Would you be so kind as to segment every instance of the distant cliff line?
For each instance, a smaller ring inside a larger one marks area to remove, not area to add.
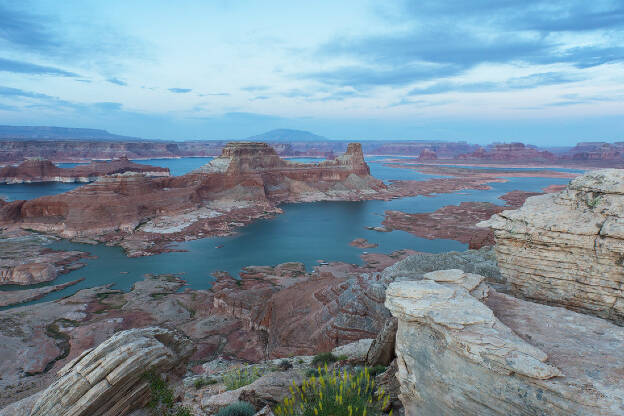
[[[363,153],[368,156],[407,156],[418,157],[419,161],[428,163],[483,164],[508,164],[509,162],[539,165],[554,165],[616,167],[624,167],[624,143],[584,142],[570,148],[549,150],[521,143],[495,143],[485,146],[481,146],[461,141],[449,142],[413,140],[399,141],[371,140],[361,142]],[[0,135],[0,165],[18,164],[31,158],[43,158],[56,163],[63,162],[89,162],[93,160],[110,160],[125,157],[135,160],[159,158],[211,157],[218,156],[229,141],[224,140],[202,141],[147,141],[138,139],[126,141],[119,140],[87,139],[82,140],[26,139],[4,139]],[[270,144],[281,157],[306,157],[331,158],[346,151],[349,140],[291,141],[282,140],[278,141],[264,140]]]

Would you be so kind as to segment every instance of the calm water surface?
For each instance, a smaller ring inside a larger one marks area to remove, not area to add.
[[[447,194],[403,198],[389,201],[324,202],[281,205],[285,213],[270,219],[257,221],[243,228],[235,236],[208,238],[176,244],[175,248],[185,251],[138,258],[127,258],[120,248],[101,245],[87,245],[61,240],[50,244],[55,249],[88,251],[98,258],[84,260],[86,267],[61,276],[52,283],[57,284],[85,277],[85,281],[64,290],[50,294],[36,302],[57,299],[74,293],[77,289],[113,283],[115,288],[127,290],[146,273],[183,273],[183,277],[193,289],[208,289],[213,279],[210,274],[220,269],[236,276],[242,267],[249,265],[272,265],[289,261],[302,261],[309,270],[321,260],[362,264],[360,257],[363,251],[385,253],[401,249],[410,249],[432,253],[466,249],[468,245],[452,240],[427,240],[402,231],[385,233],[367,230],[366,226],[380,226],[385,210],[399,210],[412,213],[430,212],[447,205],[454,205],[468,201],[485,201],[503,205],[498,197],[512,190],[539,191],[550,184],[566,184],[568,179],[546,178],[511,178],[505,183],[493,183],[490,190],[473,190]],[[412,170],[385,166],[369,157],[371,174],[385,181],[396,179],[424,180],[435,177]],[[14,200],[61,192],[68,189],[66,184],[37,184],[33,185],[4,185],[14,190],[10,195]],[[139,162],[169,167],[174,174],[183,174],[206,163],[210,158],[144,160]],[[362,250],[348,245],[355,238],[365,238],[371,242],[379,244],[379,248]],[[2,289],[13,290],[17,288],[6,286]],[[308,163],[314,158],[303,158]],[[4,189],[0,185],[0,196]]]

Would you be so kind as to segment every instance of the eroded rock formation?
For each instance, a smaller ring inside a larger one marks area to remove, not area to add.
[[[426,274],[422,280],[393,283],[388,287],[386,305],[398,320],[397,343],[398,378],[401,384],[401,399],[408,415],[521,415],[538,414],[561,415],[618,415],[624,411],[624,381],[621,376],[624,353],[619,346],[624,338],[624,330],[606,321],[560,308],[535,304],[498,293],[484,285],[482,277],[457,270],[447,270]]]
[[[14,201],[0,207],[0,225],[25,228],[56,234],[68,238],[87,238],[122,244],[131,255],[141,255],[160,250],[168,242],[213,235],[226,235],[237,227],[256,219],[279,213],[278,203],[326,200],[356,200],[375,197],[386,188],[382,182],[370,176],[359,144],[350,144],[345,154],[334,159],[314,164],[293,163],[280,159],[274,149],[264,143],[231,143],[224,148],[222,155],[195,172],[180,177],[150,178],[143,175],[122,174],[104,177],[93,183],[62,194],[43,197],[27,201]]]
[[[514,295],[548,304],[559,305],[608,319],[620,325],[624,324],[624,269],[622,265],[624,254],[624,169],[606,169],[590,172],[573,180],[565,190],[556,194],[550,194],[528,198],[521,209],[510,211],[503,211],[479,226],[490,227],[495,231],[498,264]]]
[[[47,246],[52,240],[48,237],[18,230],[11,232],[0,231],[0,284],[30,285],[54,280],[58,275],[84,266],[84,264],[76,261],[89,255],[84,252],[51,250]],[[0,292],[0,304],[7,301],[3,292]]]
[[[72,168],[60,168],[50,161],[45,159],[30,159],[23,162],[17,166],[6,166],[0,170],[0,183],[6,183],[10,184],[21,183],[50,182],[63,182],[67,183],[74,182],[91,182],[108,175],[130,173],[140,173],[147,176],[156,177],[169,176],[169,169],[155,166],[139,164],[130,161],[125,157],[109,161],[94,161],[86,165],[79,165]]]
[[[32,416],[125,416],[133,410],[143,407],[150,399],[149,380],[144,377],[147,372],[152,371],[156,374],[172,371],[184,364],[193,352],[193,345],[189,339],[173,331],[156,327],[148,327],[119,332],[96,347],[85,351],[58,372],[58,379],[39,395],[28,414]]]

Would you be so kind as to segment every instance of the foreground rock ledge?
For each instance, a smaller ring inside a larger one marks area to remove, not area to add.
[[[148,381],[142,376],[148,371],[153,370],[159,373],[173,370],[185,361],[193,351],[193,347],[189,339],[169,330],[156,327],[149,327],[119,332],[95,348],[87,350],[59,371],[59,379],[38,395],[30,413],[27,408],[32,401],[26,399],[23,406],[18,406],[12,410],[8,408],[3,410],[3,415],[21,414],[35,416],[121,416],[145,405],[150,396]]]
[[[511,294],[543,303],[558,305],[611,320],[624,326],[624,169],[604,169],[587,173],[572,180],[568,187],[560,193],[530,197],[519,210],[504,211],[477,225],[492,228],[495,234],[497,259],[500,270],[509,283]]]
[[[427,273],[423,280],[392,283],[386,292],[386,305],[398,320],[396,346],[399,368],[397,376],[401,384],[401,399],[409,415],[624,415],[624,329],[604,320],[556,307],[540,305],[517,299],[484,287],[482,277],[456,270]]]

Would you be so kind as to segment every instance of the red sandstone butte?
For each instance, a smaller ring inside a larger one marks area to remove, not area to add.
[[[6,166],[0,170],[0,183],[12,183],[53,182],[89,182],[94,181],[106,175],[123,174],[128,172],[135,173],[141,173],[148,176],[169,176],[169,169],[155,166],[134,163],[123,157],[110,161],[94,161],[89,164],[76,166],[72,168],[60,168],[50,161],[43,159],[30,159],[23,162],[17,166]]]
[[[273,148],[264,143],[240,142],[226,144],[221,155],[196,171],[177,177],[152,178],[141,175],[117,175],[104,177],[97,181],[62,194],[43,197],[27,201],[14,201],[0,207],[0,226],[25,228],[51,233],[68,238],[89,238],[121,244],[134,255],[149,254],[145,251],[156,243],[230,233],[234,227],[245,224],[255,219],[280,212],[276,205],[283,202],[300,202],[326,200],[357,200],[374,198],[387,189],[383,182],[371,177],[359,143],[349,143],[346,153],[334,159],[311,164],[295,163],[281,159]]]

